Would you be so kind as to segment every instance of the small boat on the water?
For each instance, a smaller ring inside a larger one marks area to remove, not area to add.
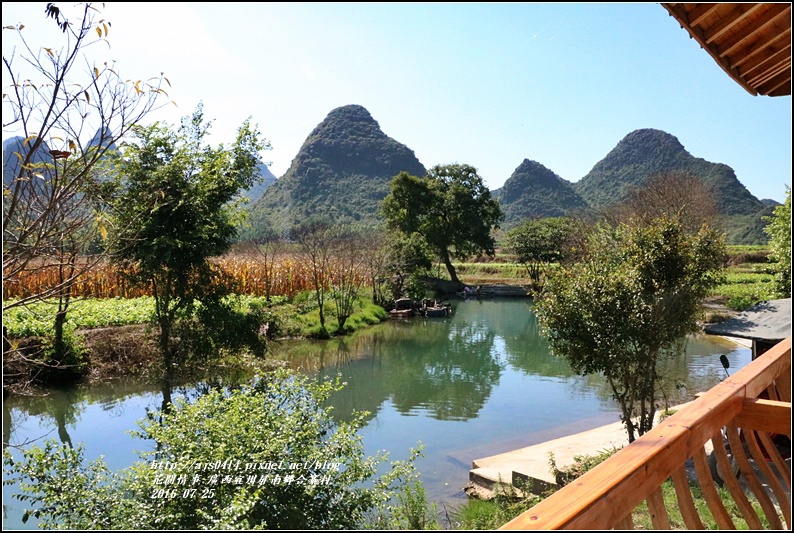
[[[451,315],[452,311],[451,303],[442,302],[427,300],[423,300],[423,304],[421,310],[421,314],[426,317],[446,317]]]
[[[409,298],[401,298],[394,301],[394,307],[389,312],[390,318],[401,319],[413,317],[416,313],[415,306],[415,302]]]

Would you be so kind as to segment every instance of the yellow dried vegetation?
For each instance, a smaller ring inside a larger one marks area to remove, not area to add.
[[[313,289],[311,265],[298,256],[282,255],[271,261],[249,256],[229,256],[212,261],[237,282],[236,293],[258,296],[266,296],[269,282],[271,296],[284,296],[291,297],[300,292]],[[131,298],[152,295],[144,288],[132,286],[122,271],[115,265],[105,262],[89,266],[78,264],[78,271],[82,273],[77,277],[71,293],[75,297],[104,298],[122,297]],[[3,299],[16,299],[46,292],[59,285],[62,279],[61,270],[58,265],[40,265],[13,279],[7,279],[4,274]],[[332,280],[338,278],[338,269],[332,264],[323,279]],[[356,276],[363,276],[359,271]]]

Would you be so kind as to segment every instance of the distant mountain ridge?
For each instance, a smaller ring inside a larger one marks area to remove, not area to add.
[[[427,171],[411,149],[386,135],[368,111],[360,105],[348,105],[334,109],[310,133],[286,173],[278,180],[265,165],[260,165],[261,182],[241,194],[250,199],[248,206],[253,234],[271,228],[284,230],[297,223],[316,217],[327,218],[339,223],[373,225],[381,223],[380,205],[388,192],[390,179],[402,171],[422,177]],[[528,218],[563,216],[600,211],[624,200],[632,189],[641,186],[649,176],[664,172],[686,172],[699,178],[710,188],[731,243],[763,243],[768,239],[763,232],[764,217],[771,213],[777,202],[757,199],[738,180],[733,169],[723,163],[714,163],[692,156],[675,136],[660,130],[645,128],[630,132],[578,182],[568,182],[537,161],[524,159],[501,188],[491,191],[506,215],[502,225],[506,229]],[[16,137],[3,141],[4,181],[8,184],[18,170],[16,152],[22,151],[23,138]],[[34,159],[50,162],[49,148],[42,144]],[[100,136],[98,131],[89,145],[97,143]]]
[[[314,217],[327,217],[339,222],[374,224],[380,220],[380,204],[387,194],[390,179],[402,171],[421,176],[427,172],[411,149],[386,135],[368,111],[360,105],[348,105],[334,109],[309,135],[285,174],[269,187],[251,208],[254,225],[289,226]]]
[[[505,216],[502,227],[508,228],[528,218],[567,216],[578,211],[585,211],[589,209],[587,202],[574,191],[573,184],[565,180],[543,165],[525,158],[505,183],[503,187],[494,191],[494,196],[499,202]]]
[[[643,185],[648,178],[656,174],[668,172],[685,172],[699,178],[710,190],[721,218],[720,224],[728,232],[729,241],[737,243],[766,243],[766,236],[763,232],[764,218],[770,210],[771,200],[759,201],[737,179],[733,169],[724,164],[711,162],[692,156],[674,136],[662,131],[653,129],[639,129],[628,134],[578,182],[571,183],[561,178],[539,163],[525,159],[501,189],[494,191],[505,213],[504,227],[508,228],[527,218],[543,216],[565,216],[606,210],[626,199],[632,190]]]
[[[601,209],[624,200],[631,187],[639,187],[650,175],[670,171],[688,171],[698,177],[712,190],[719,214],[730,216],[741,216],[752,215],[764,209],[764,204],[747,190],[738,180],[733,169],[723,163],[714,163],[692,156],[674,135],[655,129],[639,129],[628,134],[586,175],[573,185],[575,191],[595,209]]]
[[[270,170],[267,164],[262,163],[257,167],[260,179],[260,180],[251,187],[242,191],[240,196],[247,198],[245,205],[251,204],[260,198],[264,193],[268,187],[277,181],[276,177]]]

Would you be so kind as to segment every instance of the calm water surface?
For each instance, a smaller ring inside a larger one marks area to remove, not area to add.
[[[455,508],[466,500],[462,491],[472,460],[620,420],[618,410],[601,378],[574,376],[565,362],[550,356],[547,345],[539,336],[530,300],[496,299],[452,302],[456,310],[451,318],[415,319],[385,323],[350,337],[324,342],[273,342],[271,357],[285,359],[292,367],[313,376],[332,377],[340,374],[348,386],[331,398],[337,418],[349,420],[355,410],[368,412],[362,438],[368,455],[386,449],[390,460],[406,459],[410,449],[422,443],[424,455],[417,463],[429,499]],[[50,438],[84,444],[87,459],[103,456],[110,469],[123,469],[138,459],[137,451],[149,450],[149,443],[128,435],[147,411],[159,409],[163,398],[159,386],[130,379],[106,384],[86,386],[37,398],[10,398],[3,405],[3,441],[18,444]],[[667,363],[662,373],[679,386],[668,398],[671,405],[691,399],[696,392],[712,387],[725,375],[717,356],[727,353],[732,372],[750,362],[750,350],[716,337],[700,336],[689,338],[686,355]],[[3,487],[4,528],[36,528],[30,524],[21,524],[22,505],[11,497],[17,487]],[[206,384],[184,387],[177,393],[195,398]]]

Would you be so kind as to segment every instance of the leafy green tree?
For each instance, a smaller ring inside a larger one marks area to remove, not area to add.
[[[189,404],[182,399],[158,422],[151,418],[141,422],[137,436],[152,441],[156,451],[142,453],[143,460],[120,472],[111,472],[101,460],[85,464],[81,445],[73,449],[50,440],[43,449],[35,445],[25,450],[20,460],[14,460],[9,450],[4,451],[5,484],[18,483],[23,490],[19,498],[31,505],[25,516],[35,516],[43,526],[73,529],[163,530],[238,529],[304,530],[311,529],[357,529],[367,525],[369,519],[388,512],[388,502],[396,491],[417,481],[413,461],[419,453],[414,450],[409,461],[397,461],[383,474],[377,472],[386,459],[385,452],[366,457],[358,430],[364,425],[364,414],[356,414],[351,422],[336,422],[326,406],[329,395],[341,388],[339,381],[319,383],[282,369],[238,390],[227,392],[215,389]]]
[[[426,274],[432,266],[432,254],[425,239],[417,233],[406,235],[400,232],[395,232],[389,236],[387,243],[387,255],[385,265],[385,270],[391,280],[391,292],[393,300],[406,296],[412,279],[417,275]]]
[[[697,331],[701,300],[720,282],[726,257],[723,235],[704,226],[695,234],[689,233],[677,218],[662,217],[645,225],[602,226],[590,237],[587,259],[561,269],[548,281],[535,309],[553,352],[568,361],[574,371],[582,375],[603,373],[620,407],[630,441],[650,430],[654,421],[660,377],[657,368],[660,360],[679,351],[687,334]]]
[[[545,265],[562,261],[566,254],[572,246],[571,237],[577,228],[572,219],[560,217],[552,217],[527,220],[507,232],[505,244],[506,248],[517,255],[517,259],[526,269],[529,276],[536,288],[541,287],[541,279]]]
[[[785,203],[776,207],[773,215],[765,218],[768,223],[764,230],[770,238],[770,258],[774,263],[773,270],[775,274],[775,282],[776,292],[783,298],[791,297],[792,266],[791,261],[791,188],[787,186]]]
[[[434,166],[425,177],[418,177],[402,172],[392,179],[389,193],[383,203],[383,211],[390,229],[401,231],[407,235],[418,233],[423,237],[445,265],[453,282],[462,285],[452,263],[453,258],[464,259],[479,253],[494,255],[493,230],[498,228],[503,215],[497,201],[493,197],[474,167],[464,164]]]
[[[123,181],[123,192],[115,199],[116,225],[120,232],[116,256],[133,282],[148,287],[155,298],[155,316],[159,329],[159,344],[166,371],[170,372],[175,361],[175,353],[171,344],[173,329],[179,319],[190,319],[198,310],[200,316],[212,319],[225,310],[223,297],[230,293],[227,281],[209,260],[227,251],[237,233],[236,212],[231,202],[240,190],[253,185],[262,142],[247,120],[239,129],[235,143],[230,148],[203,146],[210,124],[204,121],[202,105],[199,105],[193,115],[184,119],[178,131],[158,124],[135,128],[137,142],[125,144],[118,168]]]

